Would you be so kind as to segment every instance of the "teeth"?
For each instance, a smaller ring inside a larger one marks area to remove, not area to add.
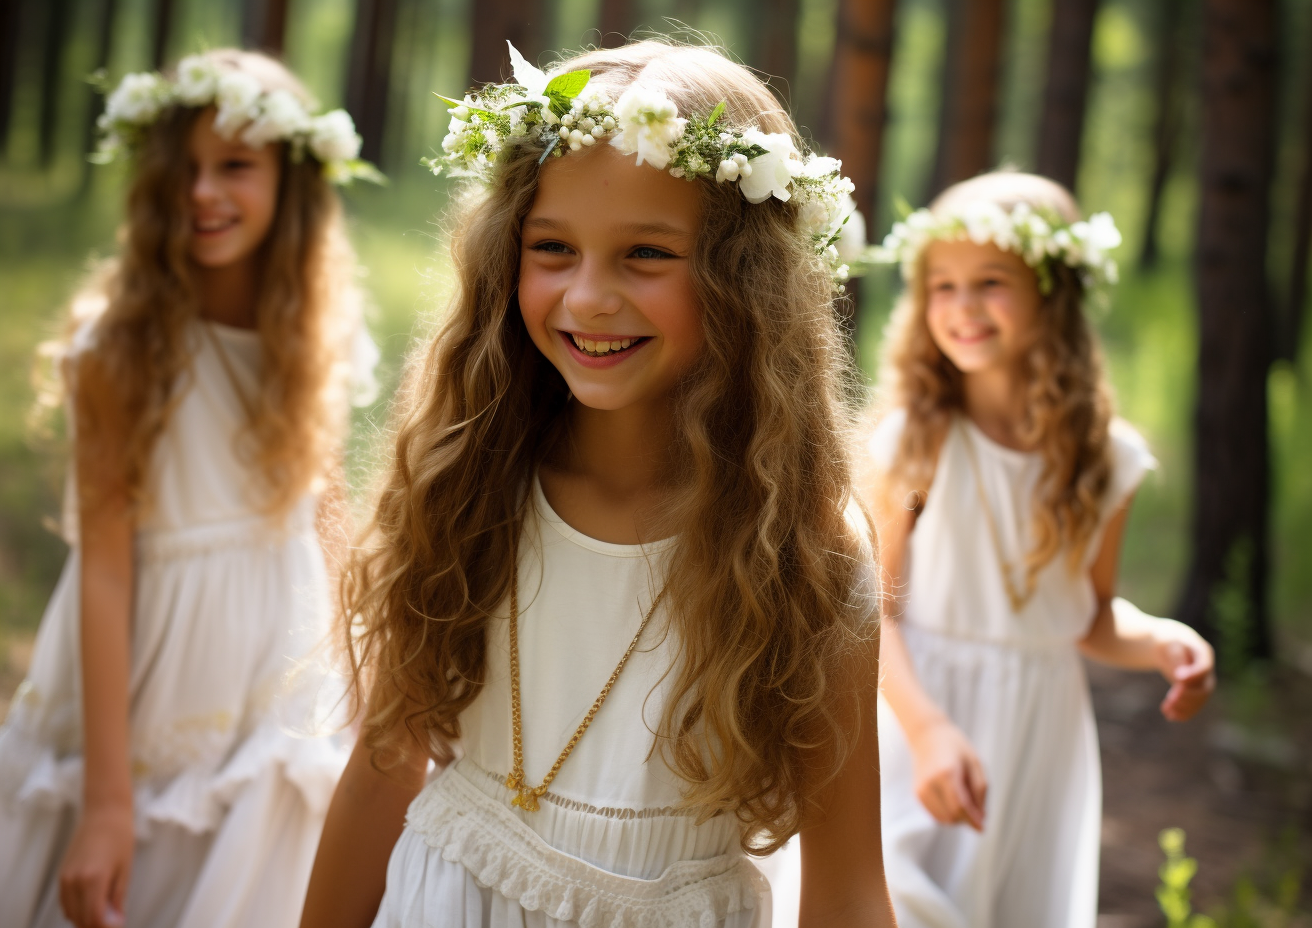
[[[637,342],[638,338],[631,338],[600,340],[588,339],[571,333],[571,337],[574,343],[579,350],[594,356],[603,356],[607,354],[628,349]]]

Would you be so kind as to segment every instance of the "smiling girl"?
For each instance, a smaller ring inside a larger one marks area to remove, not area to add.
[[[1111,399],[1084,307],[1091,289],[1110,282],[1116,267],[1103,253],[1120,240],[1107,214],[1081,223],[1073,198],[1061,186],[1038,176],[1002,172],[958,184],[896,227],[884,244],[888,258],[901,261],[908,287],[891,321],[882,365],[890,407],[868,444],[873,468],[865,489],[877,517],[885,588],[884,677],[880,707],[886,862],[899,924],[919,928],[1092,928],[1096,919],[1101,792],[1096,736],[1080,654],[1124,668],[1160,671],[1172,685],[1161,709],[1169,720],[1186,720],[1204,704],[1213,686],[1211,649],[1193,630],[1172,620],[1147,617],[1114,595],[1122,534],[1133,493],[1153,460],[1139,435],[1111,415]]]
[[[841,363],[829,246],[846,214],[837,162],[798,154],[796,130],[758,79],[712,50],[647,42],[582,55],[544,75],[516,55],[516,84],[486,87],[454,108],[439,167],[489,180],[460,205],[451,247],[461,286],[447,324],[411,369],[397,416],[395,451],[368,541],[347,577],[352,642],[369,698],[361,737],[331,806],[302,922],[304,926],[732,926],[769,925],[769,895],[745,852],[769,852],[801,830],[804,925],[892,925],[881,862],[873,689],[878,659],[872,561],[864,524],[850,509]],[[425,786],[430,759],[442,769]]]
[[[284,67],[261,55],[218,50],[182,62],[175,76],[130,74],[108,100],[100,157],[130,156],[132,172],[120,253],[75,301],[69,339],[57,347],[73,450],[64,528],[72,550],[38,633],[31,669],[0,732],[0,922],[6,926],[274,926],[295,924],[327,801],[345,757],[329,740],[286,734],[279,720],[298,721],[315,692],[310,678],[289,690],[283,679],[313,648],[327,618],[326,571],[319,540],[333,520],[315,517],[320,492],[336,477],[345,417],[348,355],[369,355],[337,199],[328,182],[366,170],[353,160],[359,142],[344,112],[311,118],[307,93]]]

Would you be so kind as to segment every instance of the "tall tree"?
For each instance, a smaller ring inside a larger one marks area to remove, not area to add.
[[[118,0],[100,0],[97,6],[97,20],[94,33],[95,41],[94,71],[102,72],[108,67],[117,20]],[[88,85],[87,92],[90,98],[83,130],[83,151],[88,152],[94,148],[97,130],[97,120],[103,109],[103,98]],[[91,191],[91,181],[94,175],[89,162],[84,165],[76,198],[82,201]]]
[[[68,38],[69,24],[69,0],[48,0],[44,5],[45,19],[40,75],[41,104],[38,130],[39,160],[42,167],[48,168],[53,162],[60,104],[60,79],[62,75],[62,51]]]
[[[1163,0],[1158,6],[1157,57],[1154,79],[1155,119],[1153,133],[1154,160],[1148,195],[1148,201],[1139,262],[1141,267],[1147,269],[1156,265],[1159,253],[1158,227],[1165,184],[1170,172],[1174,158],[1176,138],[1179,130],[1180,110],[1177,87],[1182,45],[1181,24],[1184,5],[1183,0]]]
[[[153,66],[157,69],[163,68],[166,62],[169,40],[171,34],[175,0],[157,0],[155,8],[155,17],[153,26],[152,45],[152,58]]]
[[[243,0],[242,19],[242,42],[248,48],[254,48],[281,55],[285,46],[286,27],[288,11],[288,0]]]
[[[532,63],[542,51],[545,37],[545,0],[475,0],[472,6],[470,83],[498,82],[511,75],[507,41],[511,43]]]
[[[1004,0],[950,0],[950,5],[938,139],[931,193],[937,193],[947,186],[987,170],[992,163],[1000,64],[1000,52],[1003,29]]]
[[[800,0],[764,0],[760,4],[748,7],[754,42],[753,64],[768,77],[771,88],[784,105],[790,105],[797,73],[797,46]]]
[[[624,44],[638,24],[638,13],[635,0],[601,0],[599,15],[598,29],[601,34],[601,46],[609,48],[619,47]]]
[[[354,119],[363,141],[361,156],[375,163],[382,163],[382,145],[388,108],[392,57],[396,30],[397,0],[357,0],[355,26],[352,36],[346,93],[346,107]]]
[[[1302,82],[1305,94],[1302,133],[1302,173],[1299,181],[1294,222],[1294,247],[1286,305],[1276,345],[1276,354],[1281,360],[1295,361],[1299,353],[1307,302],[1310,251],[1312,247],[1312,89],[1309,85],[1309,74],[1305,71]]]
[[[1270,190],[1274,169],[1276,70],[1276,0],[1206,0],[1203,11],[1202,127],[1195,281],[1200,319],[1197,393],[1195,411],[1193,550],[1177,616],[1215,638],[1222,628],[1231,643],[1241,629],[1244,656],[1265,657],[1272,653],[1267,611],[1269,457],[1267,391],[1272,324],[1266,266]]]
[[[842,161],[844,172],[854,183],[854,201],[868,221],[874,222],[883,137],[887,114],[887,92],[893,44],[896,0],[840,0],[830,85],[832,89],[831,99],[832,153]],[[844,304],[854,334],[859,321],[856,312],[860,304],[859,284],[855,282],[848,287],[852,294]]]
[[[1048,50],[1047,77],[1042,106],[1036,162],[1038,173],[1045,175],[1073,190],[1076,183],[1089,83],[1091,43],[1098,0],[1055,0]]]
[[[18,71],[19,32],[21,25],[21,0],[0,0],[0,155],[7,148],[7,144]]]

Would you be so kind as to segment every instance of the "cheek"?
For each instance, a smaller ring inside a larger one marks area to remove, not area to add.
[[[522,264],[518,279],[517,295],[521,316],[532,338],[537,342],[540,336],[545,337],[547,316],[553,303],[547,275],[530,265]]]
[[[660,332],[670,346],[679,356],[691,358],[700,350],[705,340],[705,334],[701,316],[690,278],[682,276],[676,279],[663,280],[644,295],[644,313]]]

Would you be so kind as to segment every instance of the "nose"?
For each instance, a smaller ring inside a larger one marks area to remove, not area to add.
[[[199,165],[194,168],[194,174],[191,187],[191,199],[195,205],[205,205],[214,202],[218,197],[218,189],[214,172],[203,165]]]
[[[613,315],[620,310],[624,301],[623,292],[612,270],[605,261],[594,257],[585,257],[578,265],[568,282],[562,297],[563,303],[570,314],[580,321],[601,316]]]

